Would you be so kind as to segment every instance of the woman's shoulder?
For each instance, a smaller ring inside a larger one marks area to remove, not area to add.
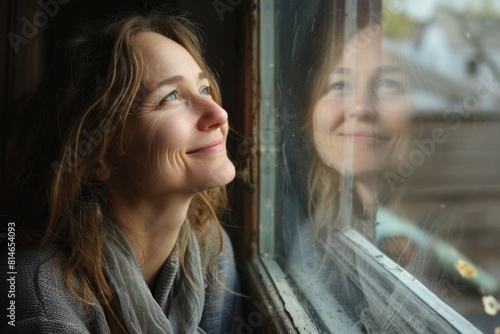
[[[85,333],[91,328],[101,328],[105,334],[106,322],[101,308],[97,306],[86,309],[70,292],[65,283],[66,279],[60,266],[65,254],[58,248],[51,246],[39,248],[27,248],[17,249],[15,253],[2,252],[2,272],[7,273],[7,279],[1,281],[2,295],[7,296],[6,307],[10,307],[11,323],[4,329],[15,328],[15,332],[30,333]],[[73,284],[74,288],[78,291],[78,284]]]
[[[26,300],[34,301],[33,298],[40,299],[45,295],[46,291],[45,286],[49,288],[55,288],[59,287],[61,281],[64,282],[61,271],[58,268],[58,264],[63,258],[63,253],[55,247],[49,246],[48,247],[34,248],[27,247],[17,248],[11,248],[6,251],[2,250],[2,262],[1,266],[4,272],[6,272],[11,282],[16,281],[14,285],[7,282],[9,286],[15,286],[16,303],[21,304]],[[1,282],[2,287],[6,282]]]
[[[220,253],[216,254],[215,260],[219,276],[223,281],[227,288],[233,291],[238,291],[239,285],[236,267],[236,263],[231,240],[228,235],[226,231],[222,228],[222,248]]]
[[[239,295],[240,285],[237,273],[231,240],[226,231],[222,228],[222,248],[219,252],[215,251],[215,264],[217,268],[217,279],[208,274],[207,281],[204,309],[200,325],[207,333],[231,333],[236,332],[237,321],[241,315],[241,299]]]

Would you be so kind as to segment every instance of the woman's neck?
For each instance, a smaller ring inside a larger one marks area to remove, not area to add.
[[[365,211],[370,219],[375,219],[376,211],[378,206],[377,187],[377,183],[375,175],[370,174],[368,175],[364,175],[357,177],[354,181],[354,189]]]
[[[186,218],[188,210],[192,197],[186,196],[171,196],[168,198],[156,199],[127,199],[122,196],[112,196],[111,216],[114,221],[127,238],[131,245],[142,271],[145,280],[149,287],[152,289],[162,266],[174,248],[181,228]]]

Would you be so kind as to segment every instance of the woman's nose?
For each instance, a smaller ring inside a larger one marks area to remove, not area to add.
[[[375,120],[377,117],[377,113],[375,105],[375,100],[369,90],[365,89],[360,89],[355,95],[351,97],[352,101],[346,101],[348,105],[346,109],[346,118],[355,118],[367,120]]]
[[[200,117],[198,121],[198,126],[199,130],[204,131],[212,131],[216,130],[222,126],[227,123],[228,118],[228,114],[223,108],[210,98],[204,98],[196,104],[199,111]]]

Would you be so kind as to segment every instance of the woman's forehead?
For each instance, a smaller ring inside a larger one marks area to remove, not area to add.
[[[142,80],[147,89],[157,86],[169,78],[174,77],[198,77],[203,72],[190,53],[182,46],[176,42],[164,36],[154,32],[140,32],[134,39],[134,45],[142,55],[146,67],[145,69],[144,76]]]

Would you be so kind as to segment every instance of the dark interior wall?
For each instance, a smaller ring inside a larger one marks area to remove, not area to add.
[[[4,173],[5,141],[4,133],[6,132],[5,119],[4,115],[5,111],[6,94],[7,92],[6,85],[7,75],[6,71],[7,67],[7,57],[6,52],[8,45],[7,37],[9,20],[9,3],[3,0],[0,4],[0,36],[3,36],[2,41],[0,44],[0,111],[0,187],[3,183]]]

